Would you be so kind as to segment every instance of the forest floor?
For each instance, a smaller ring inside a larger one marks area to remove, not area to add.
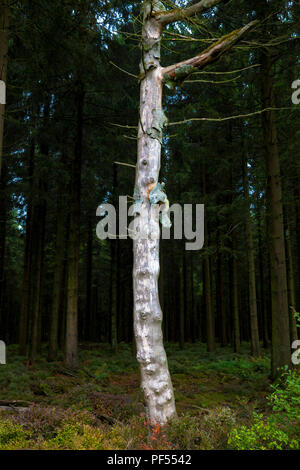
[[[233,354],[229,348],[218,348],[215,354],[207,353],[204,344],[187,344],[184,350],[167,343],[166,347],[175,394],[179,418],[168,428],[153,427],[150,432],[145,416],[137,363],[128,344],[120,344],[118,354],[113,356],[108,344],[80,344],[80,367],[76,373],[66,369],[61,360],[50,364],[46,359],[46,349],[34,365],[29,365],[25,359],[17,355],[17,346],[9,346],[7,353],[7,364],[0,367],[0,449],[196,449],[269,448],[268,442],[276,448],[297,448],[300,442],[296,440],[290,441],[289,434],[295,435],[296,420],[289,420],[290,434],[284,427],[281,434],[268,421],[273,412],[268,396],[273,392],[269,379],[270,361],[268,354],[256,359],[249,357],[249,345],[243,345],[241,355]]]

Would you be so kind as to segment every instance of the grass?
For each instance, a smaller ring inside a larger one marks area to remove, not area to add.
[[[228,348],[218,348],[215,354],[207,353],[204,345],[199,343],[187,345],[183,351],[173,344],[166,345],[179,419],[169,427],[152,429],[146,421],[142,395],[140,391],[138,365],[129,345],[120,344],[119,353],[113,357],[109,345],[88,343],[80,346],[80,365],[76,374],[65,369],[62,360],[52,363],[46,361],[46,347],[34,366],[30,366],[24,357],[17,356],[17,346],[8,346],[7,357],[8,364],[0,366],[0,400],[12,401],[17,400],[28,402],[26,409],[21,412],[13,409],[0,411],[1,418],[0,433],[0,449],[211,449],[225,449],[230,447],[230,435],[239,436],[237,429],[242,426],[252,426],[254,413],[260,413],[262,417],[267,417],[273,412],[267,397],[271,392],[269,378],[270,360],[267,354],[256,360],[248,356],[248,345],[243,345],[241,354],[236,355]]]

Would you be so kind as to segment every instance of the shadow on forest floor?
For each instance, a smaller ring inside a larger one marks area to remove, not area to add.
[[[132,449],[136,448],[153,449],[223,449],[228,448],[228,438],[233,429],[243,425],[250,426],[253,422],[253,412],[261,413],[266,417],[272,412],[266,397],[271,392],[269,378],[270,360],[267,354],[257,359],[248,357],[249,345],[244,344],[240,355],[234,354],[227,348],[218,348],[215,354],[207,353],[204,344],[188,344],[183,351],[175,345],[167,344],[166,348],[173,382],[179,419],[167,429],[157,428],[149,441],[149,427],[146,422],[142,396],[139,387],[138,365],[128,345],[120,344],[118,354],[113,357],[108,344],[80,344],[80,367],[76,373],[64,368],[63,362],[47,363],[45,350],[34,366],[30,366],[24,358],[16,355],[16,346],[10,346],[7,353],[8,364],[0,367],[0,411],[3,424],[0,425],[0,448],[69,449]]]

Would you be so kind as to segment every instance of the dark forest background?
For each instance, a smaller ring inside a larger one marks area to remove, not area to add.
[[[103,202],[114,202],[119,195],[133,195],[135,167],[136,158],[136,128],[138,120],[141,2],[62,0],[10,1],[10,21],[8,37],[7,90],[0,200],[0,337],[8,344],[19,343],[19,352],[34,362],[44,342],[49,344],[49,360],[56,359],[58,350],[64,350],[68,309],[78,307],[79,342],[108,343],[133,342],[132,240],[99,240],[96,235],[96,208]],[[206,220],[205,245],[201,251],[185,252],[183,240],[162,240],[161,247],[160,299],[164,316],[163,324],[164,338],[169,342],[206,342],[208,350],[213,352],[216,344],[229,345],[238,353],[242,342],[249,342],[249,352],[256,356],[271,343],[273,310],[278,308],[278,299],[288,294],[289,326],[282,334],[292,340],[298,337],[294,313],[300,309],[300,212],[299,107],[291,102],[291,83],[300,76],[299,55],[299,6],[297,1],[252,1],[229,2],[190,22],[169,26],[163,40],[162,63],[166,65],[194,55],[220,37],[258,17],[261,25],[211,68],[194,75],[180,88],[165,93],[164,107],[170,123],[164,138],[161,174],[171,203],[204,203]],[[284,251],[279,254],[286,277],[286,285],[276,284],[275,300],[272,305],[273,266],[270,251],[271,198],[269,187],[275,170],[276,186],[282,189],[283,220],[279,228],[284,235]],[[251,333],[252,315],[257,315],[259,345]],[[268,165],[271,150],[279,155],[280,169]],[[207,118],[176,125],[192,118]],[[257,112],[272,107],[275,111]],[[223,118],[246,115],[235,119]]]

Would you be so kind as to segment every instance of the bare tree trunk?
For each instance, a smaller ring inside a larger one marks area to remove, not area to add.
[[[217,235],[217,267],[216,280],[217,306],[219,318],[220,326],[220,338],[221,346],[223,347],[227,345],[227,329],[226,314],[226,310],[224,294],[224,284],[223,261],[223,257],[222,253],[220,249],[219,234],[219,229]]]
[[[232,259],[232,296],[233,318],[233,322],[234,332],[233,336],[234,348],[234,352],[240,353],[240,329],[239,312],[238,289],[238,267],[235,252],[236,245],[235,238],[235,234],[233,234],[233,251],[234,251]]]
[[[6,84],[7,76],[7,65],[8,43],[9,14],[9,0],[2,0],[0,8],[0,80]],[[4,126],[5,108],[5,104],[0,103],[0,175],[1,177],[2,166],[3,148]]]
[[[2,172],[0,178],[0,327],[2,332],[4,328],[3,322],[4,320],[4,307],[3,305],[5,281],[5,272],[4,268],[5,262],[6,242],[7,224],[7,190],[8,176],[7,165],[5,161],[4,162]]]
[[[168,87],[173,88],[181,84],[189,75],[214,62],[225,53],[256,25],[256,21],[250,23],[244,27],[225,36],[197,56],[164,68],[160,64],[160,46],[163,27],[173,22],[194,16],[222,2],[224,0],[203,0],[186,9],[174,9],[167,12],[161,0],[145,0],[143,6],[142,50],[140,101],[140,110],[138,133],[138,156],[136,168],[135,204],[136,226],[144,233],[134,241],[134,266],[133,270],[134,292],[134,327],[137,349],[137,358],[140,364],[142,383],[149,419],[153,422],[163,424],[176,415],[174,395],[162,338],[162,313],[159,301],[158,288],[159,264],[159,213],[151,211],[151,203],[165,200],[161,191],[161,187],[157,187],[160,168],[162,133],[166,120],[162,107],[162,85],[164,81]]]
[[[47,203],[45,196],[47,192],[47,185],[44,174],[40,174],[39,169],[37,169],[34,190],[37,195],[37,203],[33,202],[32,221],[32,252],[33,256],[32,271],[34,283],[34,287],[32,297],[31,336],[30,349],[30,362],[34,363],[41,344],[41,335],[42,321],[41,314],[43,277],[44,267],[44,253],[45,231]],[[49,156],[49,143],[47,137],[47,133],[41,133],[40,140],[40,153],[45,157]],[[49,121],[50,105],[48,96],[44,105],[43,117],[44,117],[44,130],[47,129],[47,125]]]
[[[246,232],[247,252],[248,258],[249,292],[250,325],[251,339],[251,355],[257,358],[260,354],[259,335],[258,325],[257,310],[256,283],[255,264],[253,240],[251,218],[250,208],[249,187],[249,179],[248,174],[247,159],[245,159],[244,166],[244,191],[246,202]]]
[[[64,200],[64,195],[62,191],[60,191],[58,198],[56,237],[55,266],[53,284],[53,298],[51,312],[48,359],[50,361],[55,361],[56,359],[58,348],[58,336],[59,316],[62,298],[61,297],[62,291],[61,286],[63,285],[64,277],[64,267],[66,243],[66,206]]]
[[[134,327],[137,350],[137,359],[140,365],[142,386],[149,420],[154,423],[165,423],[176,416],[174,395],[162,338],[162,313],[159,301],[158,288],[159,264],[159,240],[157,236],[159,232],[159,215],[151,216],[151,204],[148,198],[150,189],[156,186],[159,176],[161,152],[161,134],[163,125],[160,121],[163,116],[162,105],[162,78],[160,74],[160,45],[162,28],[150,15],[152,9],[158,2],[144,1],[144,21],[142,35],[142,56],[141,71],[144,76],[141,82],[140,97],[140,117],[138,135],[138,154],[136,176],[136,190],[143,211],[147,214],[143,228],[145,237],[134,240],[134,266],[133,270],[134,290]]]
[[[184,276],[185,308],[185,340],[190,343],[192,334],[191,333],[192,308],[192,286],[190,280],[190,268],[189,259],[186,252],[183,247],[183,260]]]
[[[274,110],[262,114],[263,133],[268,181],[268,202],[270,259],[271,267],[272,305],[272,364],[271,369],[272,377],[276,378],[279,373],[278,368],[291,364],[291,358],[287,285],[285,245],[284,236],[282,193],[279,159],[277,141],[277,134]],[[274,107],[274,94],[272,81],[271,58],[268,50],[263,50],[261,57],[261,82],[262,106],[270,109]]]
[[[289,308],[290,328],[290,332],[291,340],[293,341],[298,339],[298,335],[296,321],[294,314],[296,311],[295,288],[293,259],[291,239],[290,230],[290,226],[287,221],[286,240],[287,254],[287,258],[288,264],[287,262],[288,271],[287,269],[288,277],[288,290]]]
[[[192,342],[195,343],[197,339],[198,328],[198,324],[197,311],[195,302],[194,283],[194,269],[193,258],[191,255],[190,260],[190,269],[189,267],[190,274],[190,278],[188,282],[190,282],[191,290],[191,308],[192,310],[191,314]]]
[[[185,296],[184,273],[184,256],[182,255],[179,260],[179,315],[179,345],[180,349],[184,349],[185,341]]]
[[[68,245],[68,267],[67,296],[66,333],[65,356],[65,362],[66,366],[72,369],[76,369],[78,365],[78,287],[79,265],[80,235],[80,208],[81,176],[82,145],[83,125],[84,90],[82,82],[78,81],[76,85],[77,89],[75,94],[76,112],[76,130],[74,154],[72,160],[71,180],[70,201],[70,227]]]
[[[34,162],[35,144],[33,140],[29,148],[28,168],[29,190],[29,196],[27,202],[26,227],[23,274],[22,288],[21,311],[19,327],[19,353],[22,357],[26,355],[28,332],[28,328],[30,304],[30,284],[32,264],[32,221],[33,223],[32,214],[33,177],[34,173]]]
[[[118,233],[117,235],[117,239],[110,241],[111,261],[111,315],[110,323],[111,331],[111,345],[112,351],[116,354],[118,351],[118,307],[119,285],[118,281],[119,273],[118,274],[119,266],[119,244]],[[115,194],[117,190],[117,166],[115,163],[113,166],[113,195],[114,193],[113,202],[115,207],[117,207],[117,198]]]
[[[211,281],[211,273],[210,256],[207,254],[204,259],[203,263],[204,263],[203,269],[204,277],[205,305],[206,321],[206,330],[207,352],[215,352],[215,330],[213,308],[212,302]],[[206,197],[206,168],[204,160],[202,166],[202,184],[204,201]],[[207,220],[206,216],[204,221],[205,229],[205,240],[208,244],[208,233]]]
[[[30,346],[30,361],[32,365],[35,362],[39,343],[39,332],[41,309],[41,290],[43,266],[43,254],[45,230],[45,215],[46,208],[44,203],[39,203],[33,210],[33,218],[34,222],[32,227],[34,234],[33,238],[34,242],[34,249],[33,264],[34,266],[32,279],[34,280],[34,287],[32,307],[31,337]]]
[[[213,310],[212,306],[211,285],[211,278],[210,259],[207,255],[204,260],[204,279],[205,301],[206,323],[207,352],[215,352],[215,344],[214,325]]]
[[[263,347],[268,348],[270,344],[269,334],[268,315],[267,295],[266,293],[265,282],[268,278],[265,273],[268,271],[268,266],[266,270],[264,266],[266,260],[268,264],[268,257],[265,261],[265,251],[263,235],[265,234],[264,226],[263,205],[258,196],[256,203],[256,215],[257,221],[258,243],[258,251],[259,273],[259,299],[260,313],[262,324],[262,331]]]
[[[86,310],[84,324],[84,340],[91,340],[93,327],[93,320],[94,322],[93,313],[94,306],[93,303],[94,296],[93,281],[93,230],[92,217],[88,216],[87,228],[88,232],[87,237],[86,267]]]

